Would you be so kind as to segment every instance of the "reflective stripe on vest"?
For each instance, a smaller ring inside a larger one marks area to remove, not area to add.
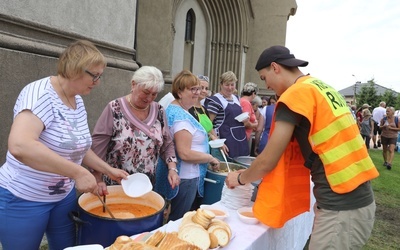
[[[369,155],[358,129],[358,127],[344,99],[338,92],[328,85],[315,78],[309,77],[303,77],[301,80],[289,88],[281,97],[278,101],[285,103],[291,110],[304,116],[309,120],[311,125],[309,138],[313,151],[318,154],[324,165],[327,178],[332,190],[338,193],[346,193],[353,190],[363,183],[378,176],[379,174],[374,165]]]

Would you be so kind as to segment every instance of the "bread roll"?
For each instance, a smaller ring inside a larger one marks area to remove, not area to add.
[[[145,242],[147,244],[153,246],[157,246],[165,236],[165,232],[159,231],[159,230],[157,231],[150,236]]]
[[[210,249],[209,248],[211,243],[210,239],[209,234],[204,228],[196,226],[187,226],[178,232],[178,236],[179,238],[195,245],[204,250]]]
[[[211,249],[215,248],[219,246],[218,239],[213,233],[209,233],[210,241],[210,247]]]
[[[210,210],[206,210],[199,208],[193,216],[192,219],[192,221],[200,225],[205,229],[207,229],[212,219],[215,218],[215,214],[211,211]]]
[[[194,245],[190,243],[179,238],[178,237],[178,233],[174,232],[172,233],[166,233],[165,236],[158,246],[158,249],[163,250],[201,250],[201,249]]]
[[[131,238],[125,235],[124,235],[117,237],[114,243],[110,246],[109,250],[121,250],[124,245],[133,241]]]
[[[148,245],[142,242],[139,242],[134,241],[124,244],[121,250],[158,250],[158,248],[153,246]]]
[[[213,227],[214,226],[219,226],[227,230],[229,234],[230,239],[232,236],[232,231],[229,225],[229,224],[224,221],[217,219],[213,219],[209,226],[209,228]]]
[[[222,247],[226,246],[229,243],[230,239],[229,234],[225,229],[221,228],[214,228],[216,229],[212,230],[211,234],[215,235],[218,240],[218,245]]]

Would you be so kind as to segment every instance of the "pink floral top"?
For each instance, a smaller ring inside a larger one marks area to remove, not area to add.
[[[127,103],[126,99],[122,97],[110,102],[103,111],[96,124],[92,135],[93,139],[92,150],[100,157],[113,167],[125,170],[130,174],[137,173],[146,173],[154,185],[155,179],[155,170],[157,163],[159,157],[166,162],[176,162],[175,150],[172,138],[169,131],[163,107],[155,102],[151,103],[148,117],[142,121],[136,118],[131,112]],[[108,186],[118,184],[104,175],[104,180]]]

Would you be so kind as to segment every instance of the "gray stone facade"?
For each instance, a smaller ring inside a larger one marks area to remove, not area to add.
[[[139,64],[157,66],[164,74],[166,83],[164,92],[159,94],[159,99],[169,90],[173,76],[184,68],[189,69],[196,74],[210,75],[213,90],[217,92],[219,75],[228,70],[233,70],[239,78],[238,89],[245,83],[250,81],[262,84],[254,67],[259,55],[266,47],[277,44],[285,45],[287,19],[295,13],[297,6],[295,0],[137,0],[118,0],[114,1],[96,0],[67,0],[59,1],[37,0],[3,1],[0,5],[0,118],[2,122],[0,133],[0,165],[4,162],[7,149],[7,140],[13,117],[13,107],[18,94],[25,85],[37,79],[56,74],[56,65],[59,54],[69,43],[78,39],[86,39],[94,42],[107,58],[108,64],[99,86],[88,96],[83,97],[88,113],[89,125],[92,129],[104,106],[111,100],[128,93],[130,89],[130,79]],[[185,40],[186,17],[190,9],[195,17],[193,40]],[[260,86],[261,93],[268,94],[264,86]]]

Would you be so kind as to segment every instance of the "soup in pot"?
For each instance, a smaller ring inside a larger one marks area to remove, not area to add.
[[[117,204],[107,204],[107,206],[116,219],[127,219],[138,218],[148,216],[156,213],[158,211],[157,210],[149,206],[138,204],[121,203]],[[102,205],[87,211],[90,213],[101,217],[104,217],[111,218],[110,214],[109,214],[106,209],[104,213],[103,210],[103,205]]]

